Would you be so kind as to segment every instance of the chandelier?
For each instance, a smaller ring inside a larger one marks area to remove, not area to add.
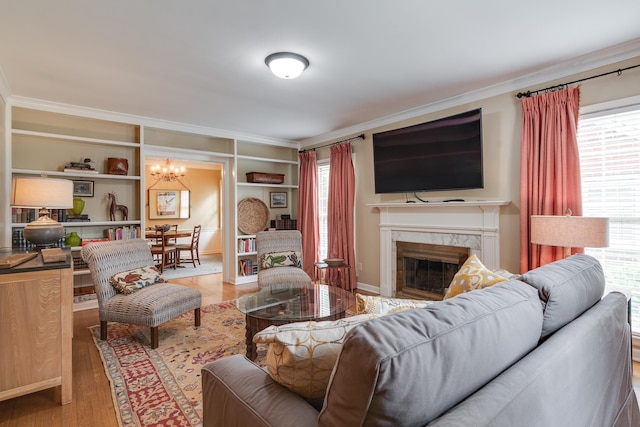
[[[163,166],[157,165],[151,166],[151,176],[158,180],[163,180],[166,182],[171,182],[179,179],[185,176],[185,169],[182,165],[181,167],[174,166],[172,159],[165,159]]]

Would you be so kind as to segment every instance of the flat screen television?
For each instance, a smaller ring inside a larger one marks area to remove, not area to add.
[[[471,111],[416,125],[373,134],[375,194],[390,193],[455,190],[483,188],[482,129],[482,120],[481,109],[476,109]]]

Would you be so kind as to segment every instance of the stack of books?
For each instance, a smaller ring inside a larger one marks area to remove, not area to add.
[[[88,216],[88,214],[67,214],[66,217],[66,221],[64,222],[90,222],[90,220]]]

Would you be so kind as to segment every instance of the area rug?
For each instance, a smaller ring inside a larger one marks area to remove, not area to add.
[[[160,326],[159,331],[159,348],[154,350],[150,348],[149,328],[126,324],[109,323],[107,341],[99,340],[100,329],[98,325],[89,328],[100,353],[111,387],[119,425],[124,427],[135,426],[202,426],[202,405],[201,368],[209,362],[235,354],[245,354],[245,316],[235,308],[235,300],[202,307],[201,327],[195,328],[192,311]],[[266,347],[258,346],[258,363],[266,357]]]
[[[222,254],[214,254],[212,255],[201,255],[200,257],[201,265],[196,262],[196,266],[195,268],[191,262],[182,262],[180,267],[175,269],[169,268],[164,269],[163,275],[165,279],[169,280],[174,279],[211,274],[220,273],[222,272]]]

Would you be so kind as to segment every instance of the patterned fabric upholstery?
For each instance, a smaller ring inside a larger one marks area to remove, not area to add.
[[[321,407],[328,383],[344,339],[348,331],[362,322],[379,317],[373,314],[364,314],[332,321],[318,321],[300,322],[278,326],[270,326],[255,335],[253,339],[255,343],[269,343],[266,365],[270,376],[277,382],[302,396],[316,407]]]
[[[264,268],[262,261],[267,254],[276,253],[282,253],[286,252],[300,254],[296,257],[301,267],[302,263],[302,244],[301,233],[296,230],[280,230],[276,231],[270,231],[260,232],[256,234],[256,247],[258,262],[258,285],[261,287],[269,287],[276,284],[298,285],[310,285],[311,279],[307,273],[301,268],[293,266],[279,266],[275,268]]]
[[[201,294],[198,290],[184,286],[162,283],[146,287],[128,295],[118,294],[110,282],[111,277],[121,272],[136,269],[154,264],[148,243],[141,239],[115,241],[92,243],[82,247],[82,256],[89,266],[99,305],[99,317],[101,322],[113,321],[155,327],[184,313],[201,308]]]

